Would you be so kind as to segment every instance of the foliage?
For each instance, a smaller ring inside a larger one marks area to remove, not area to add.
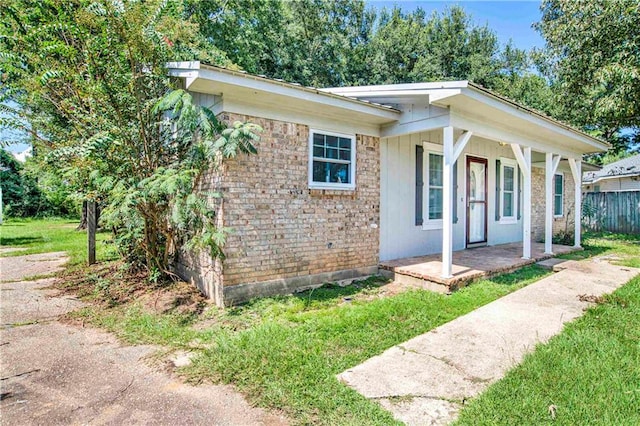
[[[200,24],[203,34],[228,55],[234,62],[247,71],[318,87],[413,82],[436,80],[468,79],[528,105],[553,114],[553,104],[549,87],[545,79],[531,72],[533,65],[527,53],[514,47],[511,43],[501,48],[494,30],[475,24],[462,7],[454,6],[441,13],[427,14],[422,8],[405,14],[399,6],[377,12],[360,0],[342,0],[338,1],[304,0],[293,2],[281,0],[205,0],[189,2],[188,13]]]
[[[191,96],[178,88],[167,72],[166,63],[171,60],[200,59],[213,64],[229,65],[224,54],[207,42],[200,34],[197,24],[187,18],[181,1],[161,0],[138,2],[73,0],[69,2],[10,0],[0,10],[0,73],[3,77],[1,95],[5,116],[0,124],[28,131],[42,161],[48,162],[49,168],[86,198],[98,200],[106,205],[104,212],[105,225],[114,231],[121,254],[133,264],[162,275],[170,275],[171,262],[183,246],[202,247],[219,257],[225,230],[219,229],[205,198],[197,194],[204,173],[240,152],[254,153],[257,126],[237,123],[227,132],[211,111],[193,104]],[[20,108],[9,108],[9,100]]]
[[[544,0],[542,4],[542,20],[536,26],[546,41],[546,48],[538,53],[545,64],[545,72],[552,81],[557,103],[562,106],[562,117],[577,125],[583,126],[612,143],[614,154],[624,150],[638,142],[640,134],[640,45],[640,3],[634,0],[611,1],[607,0],[585,1]],[[631,130],[632,135],[620,133],[624,129]]]
[[[30,176],[24,173],[24,166],[19,162],[8,152],[0,148],[0,183],[2,190],[2,196],[3,210],[7,216],[18,217],[45,215],[49,212],[49,204],[39,189],[34,179]]]

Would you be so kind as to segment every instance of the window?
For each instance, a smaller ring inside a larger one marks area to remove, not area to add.
[[[429,152],[427,165],[428,173],[428,198],[428,220],[442,220],[443,212],[443,155],[441,154]]]
[[[556,174],[554,177],[554,216],[563,216],[563,199],[564,183],[564,179],[562,174]]]
[[[309,185],[311,188],[328,189],[355,189],[355,137],[350,135],[346,135],[310,130],[310,162]]]
[[[500,193],[499,197],[500,203],[500,222],[517,222],[516,216],[518,203],[518,175],[515,161],[504,158],[500,159],[499,181]]]

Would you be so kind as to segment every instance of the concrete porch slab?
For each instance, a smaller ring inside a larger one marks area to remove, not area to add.
[[[569,261],[562,264],[563,270],[415,338],[389,349],[382,354],[340,374],[338,378],[366,397],[377,401],[398,419],[410,425],[434,425],[447,424],[454,420],[463,401],[477,395],[492,383],[502,378],[507,371],[520,363],[524,355],[562,330],[564,324],[580,316],[589,304],[581,300],[581,294],[599,296],[613,291],[640,273],[640,269],[617,266],[596,258],[582,261]]]
[[[527,265],[551,258],[555,255],[582,249],[569,246],[559,245],[552,245],[553,254],[545,254],[544,249],[544,243],[532,243],[532,259],[522,259],[522,243],[505,244],[467,249],[453,252],[452,278],[442,278],[441,273],[442,269],[441,254],[405,258],[382,262],[380,266],[381,272],[393,279],[409,281],[413,278],[424,282],[432,287],[444,286],[443,291],[450,291],[459,288],[476,279],[512,271]]]

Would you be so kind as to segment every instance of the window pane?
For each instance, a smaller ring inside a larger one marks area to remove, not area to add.
[[[554,198],[554,215],[558,216],[563,214],[562,209],[562,196],[560,195],[555,195]]]
[[[512,167],[506,166],[503,168],[504,172],[504,190],[507,191],[513,191],[514,189],[514,168]]]
[[[313,182],[330,183],[350,183],[350,164],[341,164],[318,161],[313,161]]]
[[[563,193],[563,176],[561,175],[555,175],[554,178],[555,189],[554,194],[558,195]]]
[[[350,150],[340,150],[340,159],[345,160],[350,160]]]
[[[338,137],[334,136],[325,135],[325,137],[326,143],[328,147],[333,147],[337,148],[338,146]]]
[[[313,156],[318,157],[324,157],[324,148],[322,147],[314,146],[313,151]]]
[[[325,145],[325,138],[323,134],[318,133],[314,133],[313,137],[313,141],[314,145],[318,145],[323,146]]]
[[[429,188],[429,219],[442,219],[443,202],[442,197],[442,189],[438,188]]]
[[[351,147],[351,139],[347,138],[339,138],[339,147],[345,149],[350,149]]]
[[[511,192],[504,192],[503,195],[503,216],[508,217],[513,217],[513,193]]]
[[[338,159],[338,149],[332,148],[327,148],[326,151],[326,158],[334,159]]]
[[[442,186],[443,182],[443,159],[441,155],[430,153],[429,156],[429,186]]]

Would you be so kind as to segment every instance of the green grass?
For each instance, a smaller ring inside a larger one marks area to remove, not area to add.
[[[354,366],[394,345],[425,332],[541,278],[550,272],[536,266],[530,266],[513,273],[478,282],[449,296],[422,290],[411,291],[391,297],[379,297],[380,278],[372,278],[347,287],[332,285],[295,295],[257,299],[245,305],[222,311],[214,308],[199,315],[174,311],[163,314],[150,313],[143,301],[106,310],[94,306],[75,313],[75,318],[106,328],[128,342],[158,344],[169,348],[195,350],[199,355],[192,366],[181,371],[185,376],[196,382],[209,379],[218,382],[233,383],[257,405],[282,410],[297,424],[396,424],[390,414],[337,380],[336,375],[348,368]],[[193,328],[193,323],[199,319],[210,325]]]
[[[381,298],[380,279],[372,278],[347,287],[331,285],[295,295],[257,299],[245,305],[224,310],[212,308],[202,313],[200,308],[181,310],[179,304],[161,313],[154,312],[157,296],[169,290],[137,288],[140,292],[123,302],[117,295],[131,284],[118,278],[119,272],[110,271],[104,278],[98,274],[85,280],[85,293],[97,301],[104,300],[74,313],[75,318],[110,330],[127,342],[155,344],[171,349],[185,349],[197,352],[194,364],[180,371],[191,380],[233,383],[256,405],[281,410],[296,424],[396,424],[390,414],[337,380],[336,375],[393,346],[432,329],[541,278],[550,273],[534,265],[488,280],[482,280],[449,296],[417,290]],[[639,414],[630,412],[640,403],[640,280],[636,279],[571,325],[560,335],[528,357],[524,363],[462,411],[461,424],[535,424],[551,420],[547,410],[551,404],[557,407],[557,422],[564,424],[606,423],[629,424],[640,422]],[[59,220],[47,221],[13,221],[1,226],[2,245],[28,248],[19,254],[62,250],[70,253],[74,263],[80,264],[85,261],[86,234],[75,232],[74,222]],[[584,238],[585,251],[562,256],[574,259],[607,254],[626,266],[640,266],[640,237],[592,236]],[[106,244],[100,244],[102,256],[107,255]]]
[[[70,258],[70,265],[78,265],[87,262],[87,236],[85,231],[75,231],[79,221],[64,219],[11,219],[4,221],[0,227],[0,247],[13,247],[25,249],[3,254],[1,256],[12,256],[61,251],[67,252]],[[114,258],[114,247],[106,242],[111,238],[107,232],[98,232],[97,237],[97,260],[109,260]]]
[[[564,331],[545,345],[540,346],[518,366],[463,410],[457,425],[533,425],[544,424],[571,425],[639,425],[640,419],[640,276],[636,278],[609,296],[605,297],[603,303],[591,309],[580,319],[567,325]],[[555,421],[548,411],[551,404],[556,407]]]
[[[538,346],[533,353],[525,357],[524,361],[462,410],[458,425],[532,425],[543,424],[576,425],[588,424],[615,425],[640,425],[640,322],[640,275],[609,296],[605,296],[597,306],[589,309],[583,317],[567,325],[562,333],[551,339],[547,344]],[[597,255],[616,257],[616,262],[626,266],[640,267],[640,236],[596,235],[585,238],[585,251],[562,256],[567,258],[576,259]],[[549,406],[555,406],[555,419],[550,415]]]

